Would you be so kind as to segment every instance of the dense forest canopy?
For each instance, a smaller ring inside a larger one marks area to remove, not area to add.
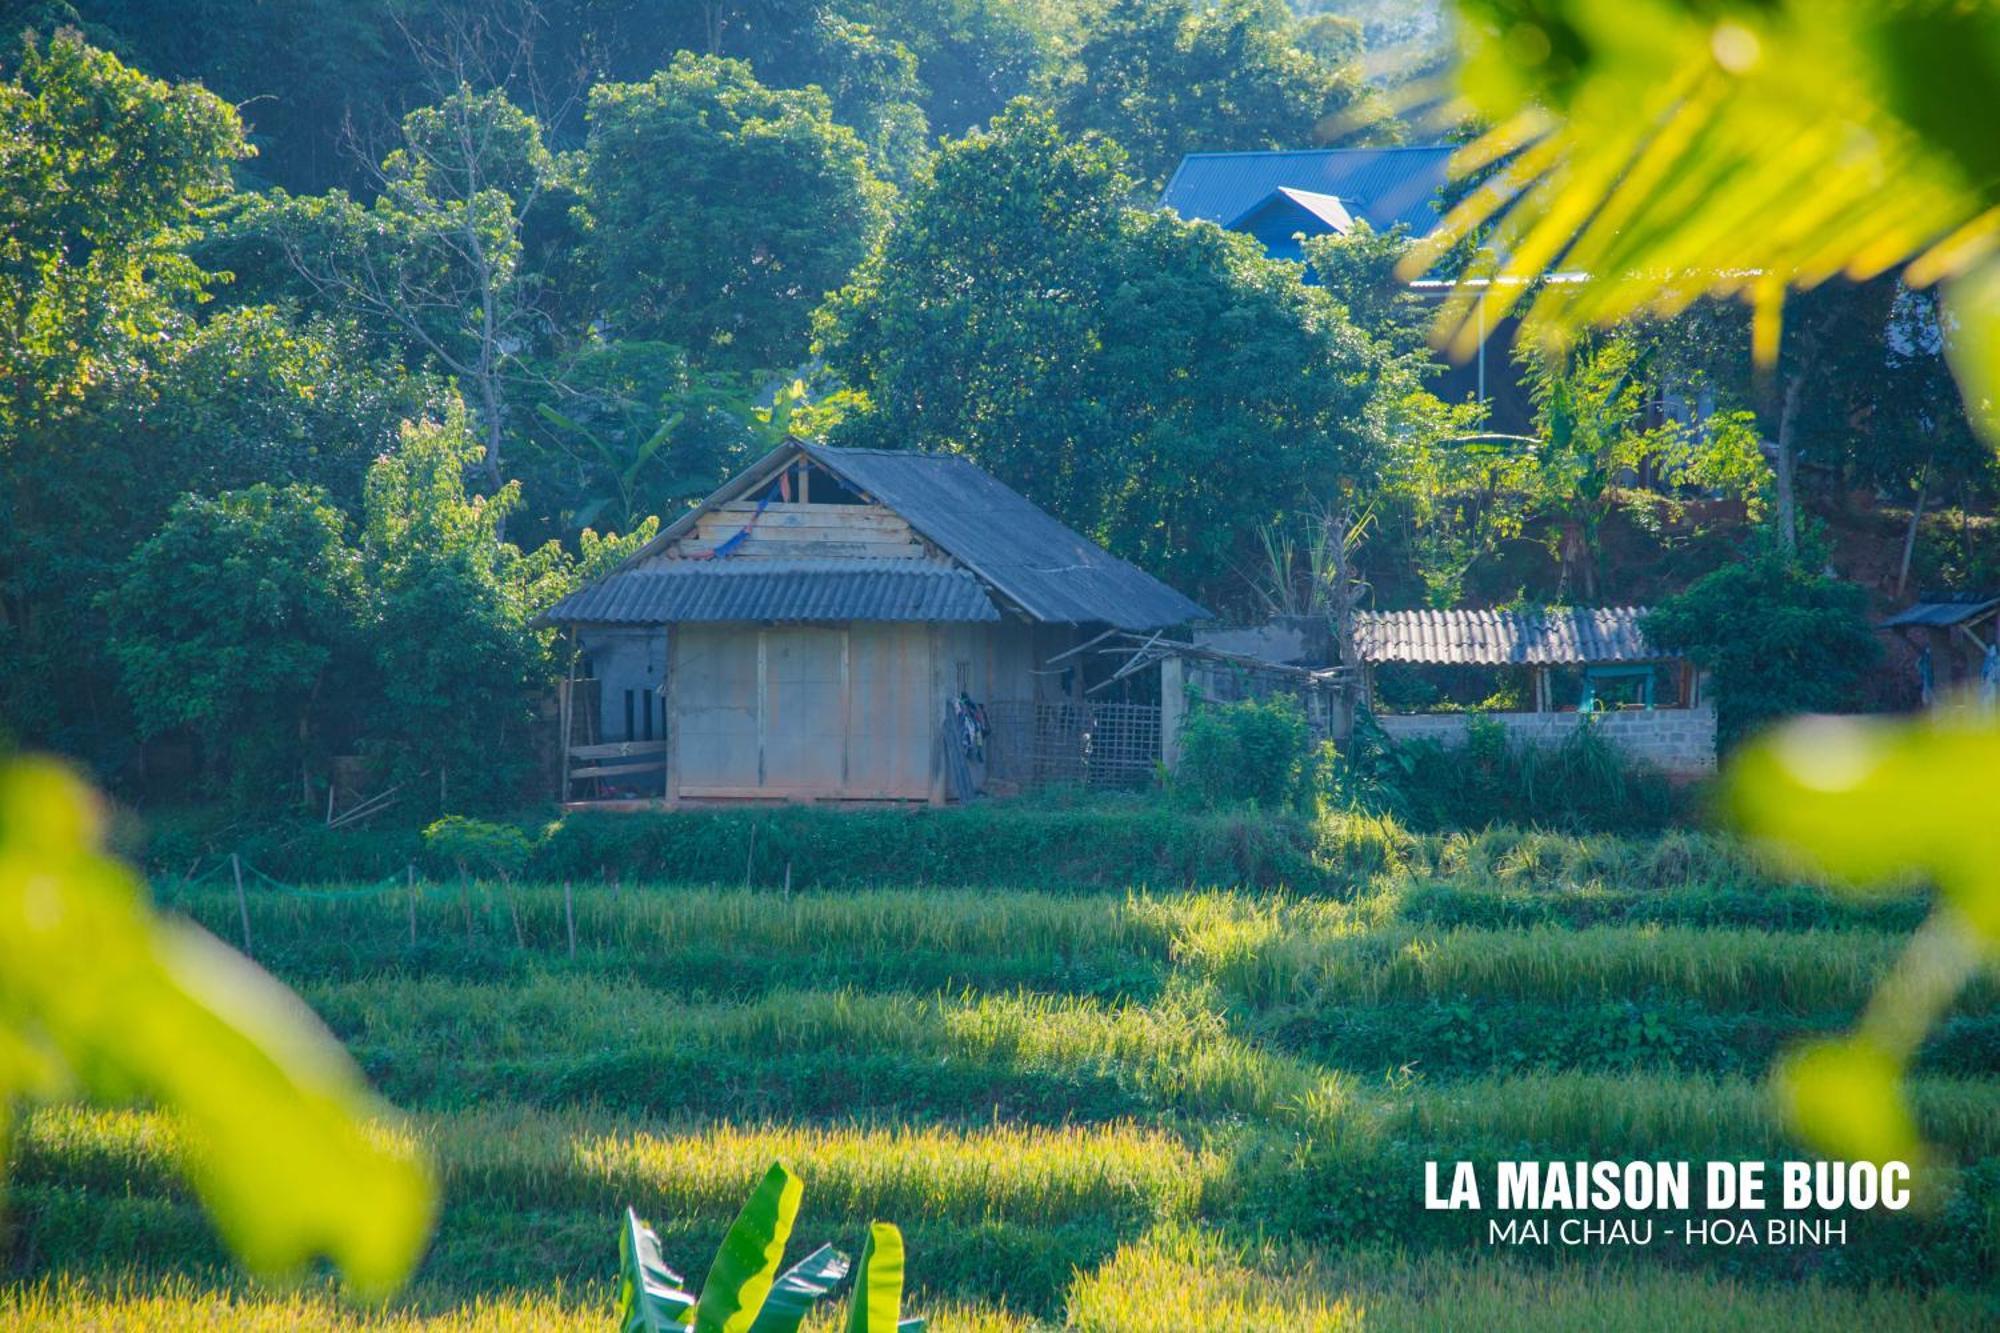
[[[766,0],[588,4],[575,0],[146,3],[19,0],[0,7],[0,322],[0,711],[17,738],[81,755],[108,777],[130,773],[149,738],[192,738],[215,777],[250,802],[291,799],[331,754],[373,749],[450,800],[501,799],[513,775],[489,761],[556,669],[535,613],[788,432],[848,443],[962,451],[1115,552],[1234,613],[1293,603],[1318,574],[1291,554],[1331,520],[1367,535],[1358,557],[1378,605],[1654,599],[1730,562],[1735,540],[1773,523],[1792,552],[1830,515],[1799,496],[1859,494],[1912,510],[1899,579],[1986,577],[1992,560],[1966,534],[1993,494],[1992,460],[1951,395],[1936,301],[1891,279],[1824,287],[1797,302],[1775,370],[1753,375],[1743,312],[1725,303],[1619,327],[1562,349],[1518,349],[1535,416],[1528,436],[1495,433],[1444,389],[1425,305],[1392,275],[1409,238],[1359,230],[1311,242],[1308,269],[1268,258],[1255,240],[1157,209],[1158,188],[1185,152],[1437,141],[1475,128],[1438,122],[1429,85],[1449,38],[1436,4],[1282,0]]]

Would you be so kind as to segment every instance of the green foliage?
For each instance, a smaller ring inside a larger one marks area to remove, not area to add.
[[[192,85],[168,86],[128,68],[70,31],[43,42],[25,40],[0,93],[0,287],[0,323],[9,349],[6,373],[0,376],[0,428],[18,429],[45,412],[64,412],[90,383],[112,372],[134,344],[157,332],[169,302],[197,290],[202,276],[179,251],[184,229],[230,189],[230,167],[249,153],[236,112],[210,92]]]
[[[1936,884],[1943,900],[1884,980],[1852,1036],[1801,1045],[1778,1070],[1775,1080],[1793,1125],[1827,1155],[1877,1161],[1918,1161],[1925,1153],[1902,1080],[1921,1043],[2000,944],[2000,886],[1993,864],[2000,840],[1984,778],[2000,755],[2000,734],[1988,722],[1942,716],[1915,724],[1822,719],[1793,723],[1744,752],[1731,774],[1731,803],[1746,826],[1781,851],[1859,893],[1904,887],[1917,875]]]
[[[153,917],[136,877],[100,851],[101,817],[90,792],[60,767],[32,760],[0,769],[0,1119],[23,1097],[76,1090],[103,1101],[141,1095],[177,1113],[190,1146],[182,1166],[232,1250],[252,1270],[271,1277],[297,1272],[318,1256],[332,1258],[359,1293],[382,1296],[400,1286],[421,1256],[431,1218],[433,1189],[426,1166],[370,1123],[381,1113],[345,1055],[290,992],[209,935]]]
[[[527,557],[500,539],[499,524],[518,499],[517,482],[484,499],[468,496],[464,476],[482,451],[457,414],[406,428],[400,449],[376,461],[367,478],[361,544],[370,602],[367,630],[371,661],[381,683],[378,707],[366,718],[369,734],[392,739],[403,778],[427,772],[457,786],[448,800],[476,803],[508,796],[525,748],[522,742],[533,688],[552,674],[542,640],[527,628],[532,615],[559,595],[566,583],[562,553],[550,547]]]
[[[276,488],[262,484],[211,499],[189,496],[178,503],[160,531],[134,551],[117,586],[104,597],[103,609],[114,629],[111,646],[143,736],[187,727],[206,740],[244,799],[252,799],[293,776],[298,763],[326,756],[343,672],[353,672],[364,588],[362,561],[344,540],[344,519],[320,492],[298,485]]]
[[[1296,699],[1278,693],[1269,697],[1193,708],[1183,731],[1181,760],[1173,781],[1210,808],[1244,801],[1272,811],[1309,808],[1317,787],[1319,760],[1307,721]]]
[[[1838,274],[1866,280],[1902,264],[1913,286],[1952,279],[1948,302],[1961,326],[1953,350],[1969,411],[1988,426],[2000,359],[2000,267],[1989,213],[2000,196],[1994,144],[1976,132],[1962,110],[2000,90],[2000,15],[1988,9],[1922,2],[1821,4],[1644,0],[1610,10],[1583,0],[1461,0],[1465,57],[1460,80],[1470,104],[1491,128],[1467,155],[1478,167],[1501,162],[1492,181],[1471,193],[1413,261],[1414,269],[1491,222],[1492,248],[1472,273],[1531,280],[1557,268],[1593,275],[1590,282],[1460,289],[1446,315],[1456,347],[1468,351],[1477,337],[1474,303],[1490,321],[1532,295],[1530,335],[1619,322],[1645,309],[1672,315],[1706,292],[1745,295],[1757,305],[1756,356],[1768,367],[1779,355],[1779,310],[1789,288],[1811,288]],[[1892,200],[1877,185],[1891,178],[1900,184]]]
[[[1853,711],[1859,704],[1861,682],[1880,655],[1880,646],[1864,615],[1864,593],[1859,587],[1819,573],[1773,548],[1760,547],[1659,602],[1644,621],[1649,639],[1669,650],[1684,653],[1711,676],[1716,697],[1719,745],[1729,749],[1768,722],[1800,713]]]
[[[532,848],[527,836],[519,827],[457,816],[448,816],[427,826],[423,832],[424,847],[434,863],[455,868],[461,876],[491,875],[507,881],[517,878],[526,866]]]
[[[691,1322],[695,1333],[749,1333],[776,1279],[803,1192],[803,1183],[780,1163],[774,1161],[725,1235],[706,1277]]]
[[[110,670],[97,646],[104,634],[90,607],[108,569],[163,515],[176,490],[164,459],[126,451],[124,408],[143,404],[149,374],[181,331],[205,277],[182,251],[191,225],[229,192],[232,166],[249,152],[234,110],[206,91],[148,79],[68,32],[41,43],[9,30],[0,65],[0,183],[0,405],[0,712],[23,729],[23,739],[117,756],[124,718],[104,701]]]
[[[782,1274],[777,1271],[802,1197],[803,1182],[780,1162],[772,1162],[726,1235],[698,1297],[680,1289],[682,1279],[661,1261],[658,1236],[629,1210],[621,1234],[620,1327],[630,1333],[657,1333],[691,1327],[697,1333],[796,1333],[809,1312],[849,1273],[849,1259],[825,1245]],[[864,1333],[896,1333],[902,1282],[902,1238],[894,1226],[871,1224],[849,1326]],[[922,1320],[900,1326],[921,1333]]]
[[[584,533],[580,562],[552,545],[527,555],[500,539],[499,524],[519,496],[515,484],[486,499],[468,495],[464,478],[482,452],[456,409],[442,420],[405,426],[399,447],[375,460],[365,478],[358,533],[316,490],[262,486],[181,502],[162,531],[134,552],[103,608],[114,625],[111,644],[146,735],[184,728],[210,742],[239,803],[255,807],[289,801],[297,776],[357,747],[383,755],[396,781],[427,779],[421,798],[463,808],[514,797],[532,691],[553,675],[545,637],[528,627],[531,617],[591,572],[618,562],[657,525],[620,537]]]
[[[1075,58],[1077,67],[1057,97],[1065,129],[1104,133],[1129,151],[1140,175],[1158,186],[1186,152],[1296,147],[1327,137],[1332,126],[1355,130],[1376,117],[1356,62],[1359,40],[1328,41],[1339,20],[1312,24],[1299,20],[1282,0],[1229,0],[1216,4],[1194,4],[1187,0],[1115,0],[1090,25]]]
[[[1659,770],[1633,763],[1585,722],[1553,748],[1510,742],[1499,723],[1475,715],[1468,720],[1466,744],[1451,748],[1426,739],[1394,742],[1365,723],[1333,772],[1333,796],[1364,809],[1378,810],[1417,830],[1476,829],[1492,823],[1507,822],[1573,831],[1660,832],[1687,818],[1692,802]]]
[[[875,179],[860,139],[832,119],[828,98],[817,90],[773,90],[759,83],[746,63],[682,53],[646,83],[598,85],[590,95],[590,141],[586,150],[587,238],[597,269],[602,306],[622,337],[682,341],[703,356],[744,370],[782,368],[803,361],[809,313],[823,294],[838,287],[881,230],[892,191]]]
[[[892,1224],[876,1222],[871,1224],[861,1257],[847,1324],[848,1333],[897,1333],[902,1324],[900,1313],[904,1276],[904,1250],[901,1232]]]
[[[945,145],[912,192],[903,218],[817,317],[818,344],[834,369],[868,394],[868,407],[844,428],[872,445],[959,450],[1117,553],[1186,587],[1220,582],[1224,570],[1254,562],[1258,525],[1376,474],[1408,385],[1322,289],[1301,287],[1291,266],[1264,259],[1253,240],[1132,206],[1118,151],[1097,137],[1066,138],[1048,113],[1018,102],[986,130]]]

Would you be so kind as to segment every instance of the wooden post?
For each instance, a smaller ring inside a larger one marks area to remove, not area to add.
[[[746,869],[744,885],[746,889],[751,888],[754,864],[754,855],[757,826],[753,819],[750,829],[746,859]]]
[[[669,626],[665,632],[667,636],[666,665],[666,678],[664,684],[663,724],[665,729],[665,769],[663,783],[663,799],[669,807],[678,804],[679,761],[677,756],[679,727],[677,681],[679,673],[677,662],[679,634],[675,627]]]
[[[788,897],[791,893],[792,863],[788,860],[785,864],[783,887],[783,891]]]
[[[558,804],[566,804],[569,800],[572,735],[573,731],[577,652],[575,641],[575,628],[572,624],[569,631],[569,661],[561,701],[561,773]]]
[[[252,950],[252,937],[240,857],[237,853],[231,852],[231,861],[236,893],[238,900],[244,950],[247,956]]]
[[[508,904],[518,948],[525,951],[526,947],[522,922],[518,907],[518,901],[509,884],[508,889]]]
[[[417,915],[416,906],[417,894],[414,867],[413,863],[406,863],[406,875],[409,942],[413,948],[417,941]]]
[[[1160,663],[1161,729],[1162,764],[1169,773],[1176,772],[1180,758],[1180,742],[1187,709],[1184,660],[1176,655],[1163,657]]]
[[[573,907],[573,889],[570,881],[564,880],[565,912],[569,957],[573,960],[576,955],[576,938]]]

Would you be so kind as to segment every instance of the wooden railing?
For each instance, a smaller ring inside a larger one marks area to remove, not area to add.
[[[614,742],[571,746],[566,750],[563,795],[564,802],[572,801],[574,783],[617,777],[635,777],[642,774],[665,774],[667,766],[667,741],[660,739]]]

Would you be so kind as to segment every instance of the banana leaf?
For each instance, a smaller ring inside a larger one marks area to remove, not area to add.
[[[796,1333],[811,1308],[844,1279],[851,1267],[851,1260],[828,1245],[823,1245],[777,1278],[749,1333]]]
[[[621,1234],[620,1257],[621,1333],[683,1333],[686,1313],[696,1305],[695,1296],[681,1288],[685,1279],[662,1262],[657,1235],[628,1208],[626,1224]]]
[[[853,1294],[847,1333],[896,1333],[900,1325],[900,1305],[904,1280],[904,1247],[899,1229],[892,1224],[876,1222],[871,1224]]]
[[[749,1333],[773,1286],[801,1199],[802,1182],[781,1163],[774,1162],[729,1230],[705,1280],[693,1316],[694,1333]]]

